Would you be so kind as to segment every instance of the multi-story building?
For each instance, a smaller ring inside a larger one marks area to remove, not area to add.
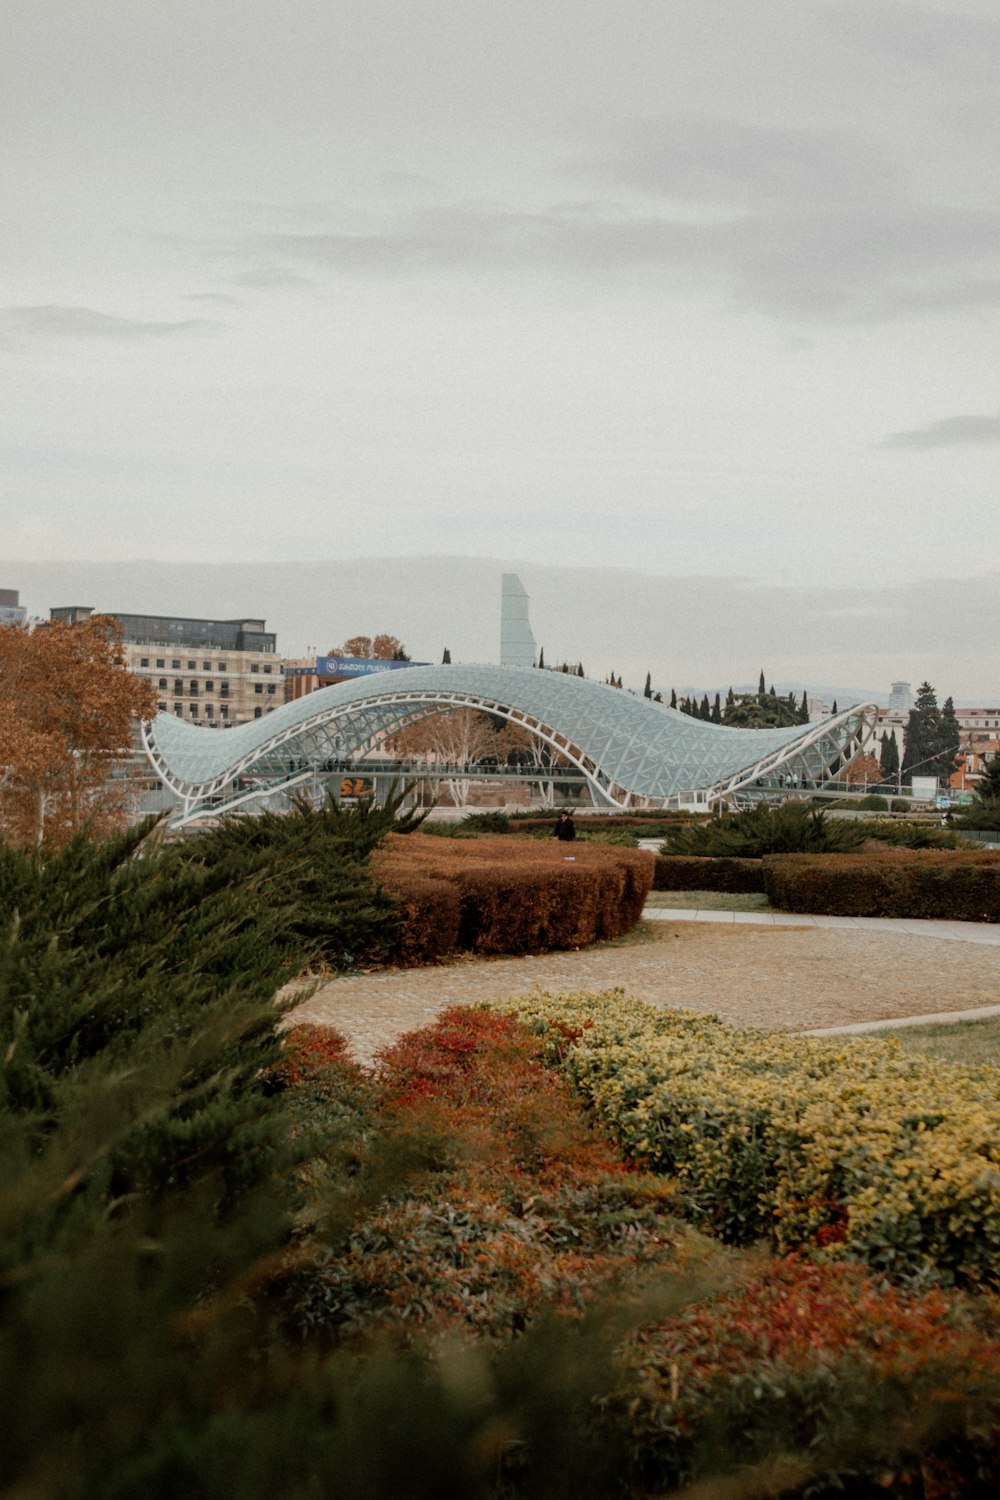
[[[27,623],[27,609],[19,604],[19,591],[10,589],[0,589],[0,626],[4,625],[17,624],[23,625]]]
[[[209,727],[226,727],[265,716],[283,702],[281,664],[276,652],[276,634],[266,631],[263,619],[218,620],[134,614],[110,610],[101,612],[119,621],[129,670],[154,683],[159,709]],[[72,623],[96,613],[93,607],[70,606],[51,609],[50,617]]]

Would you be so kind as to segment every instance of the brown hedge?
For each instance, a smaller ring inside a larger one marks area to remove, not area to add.
[[[1000,922],[1000,856],[985,851],[897,850],[877,854],[869,853],[818,856],[801,854],[765,856],[762,862],[766,893],[771,904],[786,911],[851,916],[874,916]]]
[[[765,889],[762,861],[758,859],[656,854],[653,888],[661,891],[700,890],[738,893],[747,892],[761,892]]]
[[[579,838],[585,839],[589,830],[625,829],[641,835],[645,829],[650,831],[650,837],[657,836],[658,830],[666,824],[689,823],[705,820],[701,815],[692,816],[672,810],[666,810],[659,813],[646,815],[604,814],[590,816],[577,812],[573,814]],[[554,831],[555,817],[536,817],[512,815],[509,822],[509,833]]]
[[[483,954],[537,953],[551,949],[572,948],[621,935],[638,921],[652,882],[654,856],[647,851],[600,845],[574,845],[569,853],[563,844],[516,843],[502,836],[459,841],[418,834],[390,836],[374,858],[373,869],[384,887],[403,904],[402,936],[397,956],[402,963],[429,962],[456,948]]]

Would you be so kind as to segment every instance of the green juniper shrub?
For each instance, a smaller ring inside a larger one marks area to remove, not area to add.
[[[737,858],[760,858],[770,853],[813,852],[847,852],[859,848],[866,837],[863,824],[853,821],[830,820],[824,812],[797,802],[774,807],[761,803],[747,811],[723,813],[706,822],[677,827],[669,832],[661,847],[661,854],[668,855],[726,856]]]
[[[875,819],[864,824],[868,837],[884,844],[911,849],[963,849],[974,847],[955,830],[924,820],[907,820],[903,821]]]
[[[497,810],[471,812],[466,814],[461,821],[461,825],[464,830],[476,833],[487,833],[496,834],[505,833],[509,830],[510,819],[507,813]]]

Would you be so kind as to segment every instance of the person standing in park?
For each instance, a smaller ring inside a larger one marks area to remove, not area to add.
[[[554,835],[559,841],[568,842],[575,840],[576,836],[575,824],[570,814],[564,810],[560,814],[554,829]]]

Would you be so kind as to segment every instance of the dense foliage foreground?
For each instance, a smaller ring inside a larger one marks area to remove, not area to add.
[[[275,990],[308,962],[346,968],[377,953],[396,917],[368,873],[368,857],[388,826],[382,815],[301,815],[236,825],[158,852],[142,851],[142,833],[55,853],[0,850],[0,1401],[0,1495],[38,1500],[324,1497],[371,1500],[662,1495],[989,1495],[999,1465],[1000,1339],[992,1295],[891,1278],[880,1268],[728,1247],[694,1226],[684,1173],[635,1165],[585,1115],[565,1067],[585,1028],[557,1007],[535,1017],[457,1010],[391,1049],[373,1072],[355,1066],[331,1032],[279,1032]]]

